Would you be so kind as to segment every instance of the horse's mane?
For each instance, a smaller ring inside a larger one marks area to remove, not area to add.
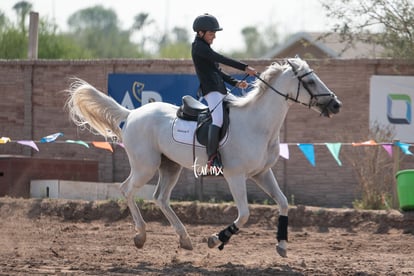
[[[253,84],[254,87],[253,90],[248,93],[244,96],[240,97],[234,97],[230,102],[232,106],[238,107],[242,107],[259,99],[269,87],[265,83],[258,79],[257,78]],[[268,83],[272,83],[277,76],[284,70],[289,67],[290,67],[289,63],[286,61],[282,64],[275,62],[268,66],[266,70],[262,73],[259,77]],[[293,59],[289,59],[290,64],[294,64],[298,71],[302,70],[305,65],[306,67],[306,62],[298,58]]]

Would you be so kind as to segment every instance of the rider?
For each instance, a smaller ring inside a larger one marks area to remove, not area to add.
[[[195,68],[200,84],[200,89],[202,94],[206,100],[212,117],[212,123],[209,127],[208,134],[207,152],[208,158],[208,167],[215,166],[221,169],[222,165],[218,151],[220,130],[223,124],[223,112],[222,101],[227,92],[224,82],[226,82],[233,86],[245,89],[249,85],[245,80],[239,81],[221,70],[218,63],[224,64],[243,71],[252,76],[257,73],[253,67],[241,62],[224,56],[214,51],[210,46],[215,38],[215,33],[222,30],[217,19],[213,16],[207,13],[197,17],[193,23],[193,30],[197,33],[192,46],[192,57]]]

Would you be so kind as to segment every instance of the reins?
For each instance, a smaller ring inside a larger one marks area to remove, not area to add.
[[[237,86],[235,86],[231,88],[227,93],[216,105],[210,112],[209,110],[210,114],[214,112],[214,111],[225,99],[236,87]],[[247,80],[245,79],[250,75],[246,74],[242,79],[241,81]]]
[[[206,116],[206,117],[204,120],[199,123],[198,123],[193,135],[193,143],[192,147],[193,151],[193,165],[195,161],[195,144],[197,132],[200,127],[206,122],[209,120],[209,116]],[[211,111],[209,110],[207,111],[211,114],[225,99],[236,87],[237,86],[235,86],[231,88],[227,93],[216,105]],[[242,79],[241,81],[243,81],[249,76],[247,73]]]
[[[263,83],[270,89],[274,92],[281,96],[285,98],[285,101],[290,100],[296,103],[298,103],[308,107],[309,108],[313,108],[311,107],[318,104],[313,100],[318,98],[316,97],[330,96],[334,97],[333,93],[328,93],[315,95],[311,92],[307,85],[303,80],[303,78],[315,72],[311,70],[303,74],[298,76],[298,73],[293,65],[288,61],[287,62],[291,68],[295,76],[298,80],[297,92],[295,97],[292,97],[288,94],[283,93],[278,90],[262,78],[261,78],[259,73],[255,74],[254,76]],[[300,88],[301,84],[302,84],[306,91],[309,93],[310,97],[309,103],[299,101]],[[205,119],[198,124],[193,136],[193,162],[195,162],[195,146],[196,136],[197,130],[209,119],[208,115]],[[208,111],[211,114],[225,99],[228,95],[236,87],[233,87],[217,104],[213,109]],[[249,76],[247,73],[241,81],[243,81]]]
[[[289,94],[285,94],[279,91],[270,84],[260,77],[258,73],[254,76],[266,85],[266,86],[279,95],[285,98],[285,100],[290,100],[296,103],[299,103],[306,106],[311,107],[311,104],[312,100],[315,96],[311,93],[308,91],[310,93],[311,97],[311,99],[309,103],[305,103],[298,100],[299,96],[300,87],[300,83],[303,81],[299,78],[305,77],[303,76],[313,73],[313,71],[309,71],[311,72],[308,72],[304,75],[297,78],[299,79],[297,92],[295,98],[291,97]]]

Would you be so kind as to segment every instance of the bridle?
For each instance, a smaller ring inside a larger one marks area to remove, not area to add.
[[[287,61],[291,68],[295,76],[298,80],[297,92],[295,97],[291,97],[289,94],[283,93],[279,91],[267,82],[261,78],[259,74],[256,74],[255,77],[261,81],[273,91],[286,99],[306,106],[310,108],[321,105],[318,102],[318,97],[323,97],[330,96],[333,98],[324,105],[323,110],[329,105],[331,101],[335,99],[336,97],[332,92],[321,94],[316,95],[312,93],[307,84],[303,79],[305,77],[309,75],[314,73],[313,69],[298,76],[298,72],[291,62]],[[310,96],[310,99],[308,103],[303,102],[299,100],[300,89],[301,85],[303,86]]]

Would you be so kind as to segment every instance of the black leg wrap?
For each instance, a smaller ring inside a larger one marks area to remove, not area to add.
[[[288,216],[284,216],[280,215],[278,219],[277,235],[277,239],[279,243],[282,240],[288,240]]]
[[[224,249],[224,245],[227,244],[233,234],[237,234],[239,232],[239,228],[233,223],[233,224],[229,226],[225,229],[219,232],[218,236],[219,240],[223,243],[218,247],[219,250],[223,250]]]

